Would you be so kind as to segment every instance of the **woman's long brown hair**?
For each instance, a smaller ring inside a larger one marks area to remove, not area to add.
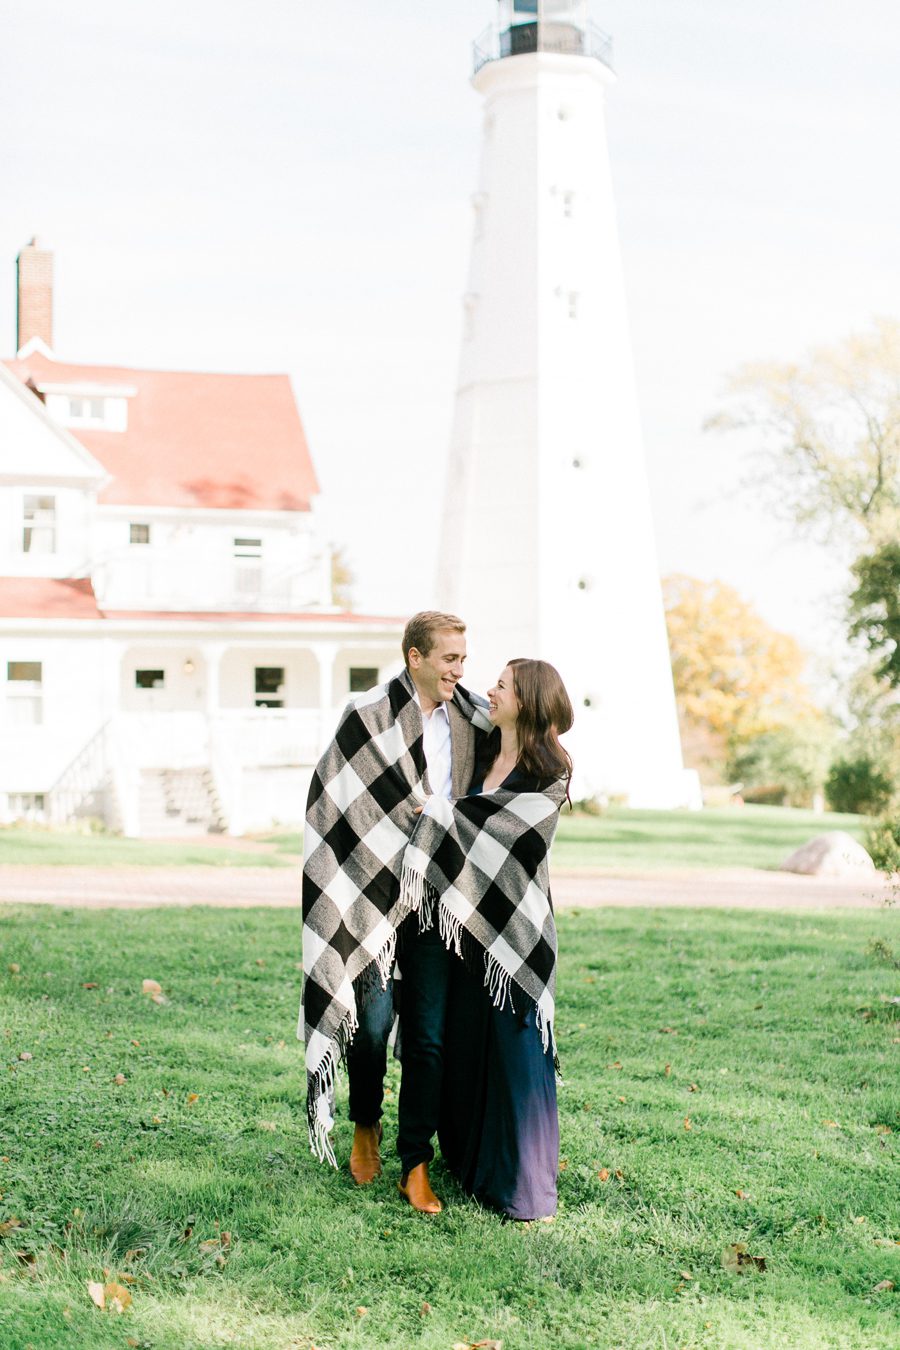
[[[516,728],[520,750],[519,764],[526,773],[535,777],[544,785],[562,778],[566,779],[567,796],[573,768],[571,757],[559,741],[559,736],[570,730],[574,720],[573,707],[559,673],[550,663],[541,660],[517,658],[507,663],[513,674],[514,692],[519,704],[519,713]]]

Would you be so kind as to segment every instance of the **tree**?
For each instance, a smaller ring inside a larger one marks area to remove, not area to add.
[[[741,782],[745,797],[751,797],[754,789],[777,788],[780,799],[790,805],[809,805],[826,778],[833,741],[833,728],[822,714],[802,717],[796,723],[775,728],[735,747],[728,763],[729,773],[732,780]]]
[[[707,430],[751,430],[757,436],[754,468],[750,480],[778,515],[813,529],[820,538],[850,546],[855,554],[862,548],[876,548],[900,534],[900,323],[882,318],[868,332],[813,351],[804,363],[755,362],[744,366],[727,382],[728,406],[707,421]]]
[[[870,651],[879,657],[875,669],[876,677],[886,682],[892,690],[900,689],[900,543],[892,542],[883,545],[873,553],[860,557],[851,569],[857,585],[850,597],[850,635],[862,638]]]
[[[331,600],[333,604],[347,610],[351,610],[353,605],[352,592],[354,577],[352,571],[346,559],[344,547],[341,545],[332,547],[331,556],[330,576],[331,582]]]
[[[720,581],[705,582],[679,574],[664,578],[663,590],[676,696],[684,720],[704,726],[721,740],[730,753],[754,737],[817,713],[803,677],[806,657],[793,637],[774,631],[734,589]]]

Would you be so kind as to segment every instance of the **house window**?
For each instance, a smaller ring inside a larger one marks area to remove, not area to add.
[[[70,420],[74,422],[102,422],[104,418],[104,403],[102,398],[80,397],[68,397],[68,415]]]
[[[18,820],[39,821],[44,820],[45,799],[43,793],[9,793],[7,800],[7,807],[9,815]]]
[[[374,687],[378,682],[378,669],[369,667],[351,667],[349,671],[349,693],[365,692]]]
[[[143,523],[131,523],[129,527],[129,540],[130,544],[150,544],[150,528],[149,524]]]
[[[12,661],[7,663],[7,704],[9,719],[14,725],[38,725],[43,721],[42,710],[42,662],[22,662]]]
[[[262,561],[262,540],[258,538],[234,538],[233,553],[235,564],[235,587],[238,594],[247,597],[258,597],[261,585]]]
[[[135,672],[135,687],[139,689],[163,689],[165,686],[165,671],[157,669],[137,669]]]
[[[283,708],[285,703],[283,698],[285,677],[284,667],[255,667],[255,707],[260,708]]]
[[[40,554],[50,554],[56,552],[56,506],[55,497],[26,494],[24,498],[23,541],[23,551],[27,553]]]

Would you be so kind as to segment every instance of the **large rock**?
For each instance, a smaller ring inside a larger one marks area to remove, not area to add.
[[[790,855],[781,865],[781,871],[836,878],[875,873],[875,865],[867,852],[854,838],[844,831],[833,831],[815,837]]]

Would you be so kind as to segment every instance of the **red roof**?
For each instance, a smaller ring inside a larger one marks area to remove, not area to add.
[[[127,431],[119,432],[69,427],[70,431],[111,474],[113,481],[101,492],[100,501],[108,504],[260,510],[308,510],[318,484],[288,376],[149,371],[62,363],[37,352],[4,364],[26,384],[123,385],[138,391],[128,399]]]
[[[286,612],[270,613],[258,610],[249,612],[189,611],[100,610],[89,578],[67,579],[16,577],[0,577],[0,618],[91,619],[130,621],[160,621],[202,623],[256,622],[326,624],[362,624],[369,623],[403,625],[404,619],[388,616],[374,616],[349,612]]]
[[[20,577],[0,577],[0,618],[62,618],[95,619],[103,617],[97,605],[90,578],[61,579]]]

